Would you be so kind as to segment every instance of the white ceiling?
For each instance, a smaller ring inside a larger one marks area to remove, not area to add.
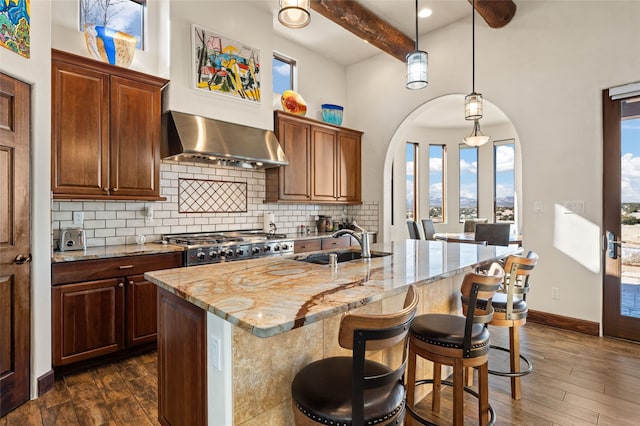
[[[253,0],[257,8],[270,12],[273,16],[273,27],[276,34],[343,65],[347,66],[381,53],[379,49],[364,42],[359,38],[311,9],[311,22],[307,27],[300,29],[285,28],[277,20],[278,0]],[[430,101],[422,114],[414,119],[414,124],[419,126],[441,128],[470,127],[469,122],[464,119],[464,95],[448,96]],[[431,17],[419,19],[419,35],[423,35],[469,16],[471,12],[471,4],[465,0],[418,0],[419,9],[427,7],[433,11]],[[413,39],[415,38],[415,0],[358,0],[361,4]],[[485,101],[484,108],[483,126],[508,122],[508,118],[496,106]],[[476,15],[476,24],[485,22]]]
[[[307,27],[300,29],[291,29],[283,27],[277,20],[278,0],[262,0],[255,2],[257,7],[263,10],[270,11],[274,17],[274,30],[276,34],[291,40],[336,62],[345,65],[350,65],[380,53],[379,49],[364,42],[359,38],[311,9],[311,22]],[[358,0],[362,5],[411,38],[415,40],[415,0]],[[419,34],[423,35],[470,15],[472,6],[465,0],[419,0],[419,8],[429,7],[434,13],[429,17],[419,19]]]

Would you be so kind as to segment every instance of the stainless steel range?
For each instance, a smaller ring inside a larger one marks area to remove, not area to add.
[[[184,258],[184,266],[190,266],[256,258],[260,257],[287,254],[293,253],[293,239],[287,239],[286,234],[275,234],[249,230],[247,231],[230,231],[211,233],[188,233],[163,235],[163,240],[169,243],[186,247]]]

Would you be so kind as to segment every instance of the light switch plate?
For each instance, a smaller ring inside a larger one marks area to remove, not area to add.
[[[543,213],[544,210],[542,201],[534,201],[534,212],[537,213]]]

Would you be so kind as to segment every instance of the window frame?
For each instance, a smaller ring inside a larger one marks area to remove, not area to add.
[[[515,207],[516,181],[515,183],[516,175],[516,146],[514,137],[495,141],[493,143],[493,217],[494,223],[515,223]],[[498,183],[497,178],[497,152],[498,148],[507,145],[512,145],[514,158],[513,159],[513,167],[512,172],[513,178],[512,182],[513,186],[513,200],[514,204],[513,209],[514,219],[510,221],[498,220],[497,213],[498,213],[497,198],[497,187]]]
[[[435,223],[446,223],[447,213],[446,209],[447,201],[447,182],[446,178],[447,162],[447,144],[429,144],[429,173],[428,200],[429,212],[428,217]],[[432,185],[431,176],[431,160],[432,156],[431,149],[436,147],[440,148],[441,152],[441,162],[442,160],[441,169],[442,195],[441,200],[442,205],[441,208],[441,221],[436,216],[432,216],[431,195],[431,189]]]
[[[459,146],[458,176],[459,181],[458,196],[459,200],[458,207],[458,215],[459,223],[463,223],[467,219],[477,219],[479,216],[480,205],[479,190],[479,147],[475,147],[471,146],[461,143]],[[460,201],[462,197],[462,171],[460,165],[462,158],[461,154],[463,150],[475,150],[476,174],[475,185],[476,217],[468,217],[462,218],[462,207]]]
[[[274,60],[289,64],[290,68],[289,79],[289,85],[290,89],[285,90],[297,90],[297,62],[295,59],[275,51],[274,50],[272,57],[272,66]],[[273,65],[272,68],[272,92],[282,94],[274,90],[275,78],[275,72],[273,72]]]
[[[407,189],[405,193],[405,220],[417,220],[419,216],[419,168],[420,144],[415,142],[406,142],[405,151],[405,170],[408,170],[408,159],[406,154],[410,146],[413,148],[413,213],[413,217],[412,218],[408,216],[408,211],[407,207],[408,203],[408,186],[408,178],[409,174],[405,172]]]

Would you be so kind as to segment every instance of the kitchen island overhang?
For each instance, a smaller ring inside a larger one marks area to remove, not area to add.
[[[294,374],[305,365],[314,360],[345,352],[336,345],[340,314],[350,310],[359,309],[374,312],[387,312],[401,305],[407,285],[414,284],[420,289],[421,302],[419,312],[455,312],[459,311],[458,291],[461,278],[465,273],[521,251],[518,246],[503,247],[447,243],[436,241],[407,240],[374,244],[372,250],[389,253],[389,256],[340,263],[336,268],[296,260],[310,254],[295,255],[151,272],[144,276],[160,287],[159,303],[176,298],[207,312],[204,336],[206,359],[208,405],[206,412],[209,425],[291,424],[289,387]],[[170,345],[172,340],[162,332],[164,311],[159,308],[159,359],[165,345]],[[161,367],[158,381],[163,380]],[[161,401],[163,387],[159,384]],[[188,359],[183,368],[189,367]]]

